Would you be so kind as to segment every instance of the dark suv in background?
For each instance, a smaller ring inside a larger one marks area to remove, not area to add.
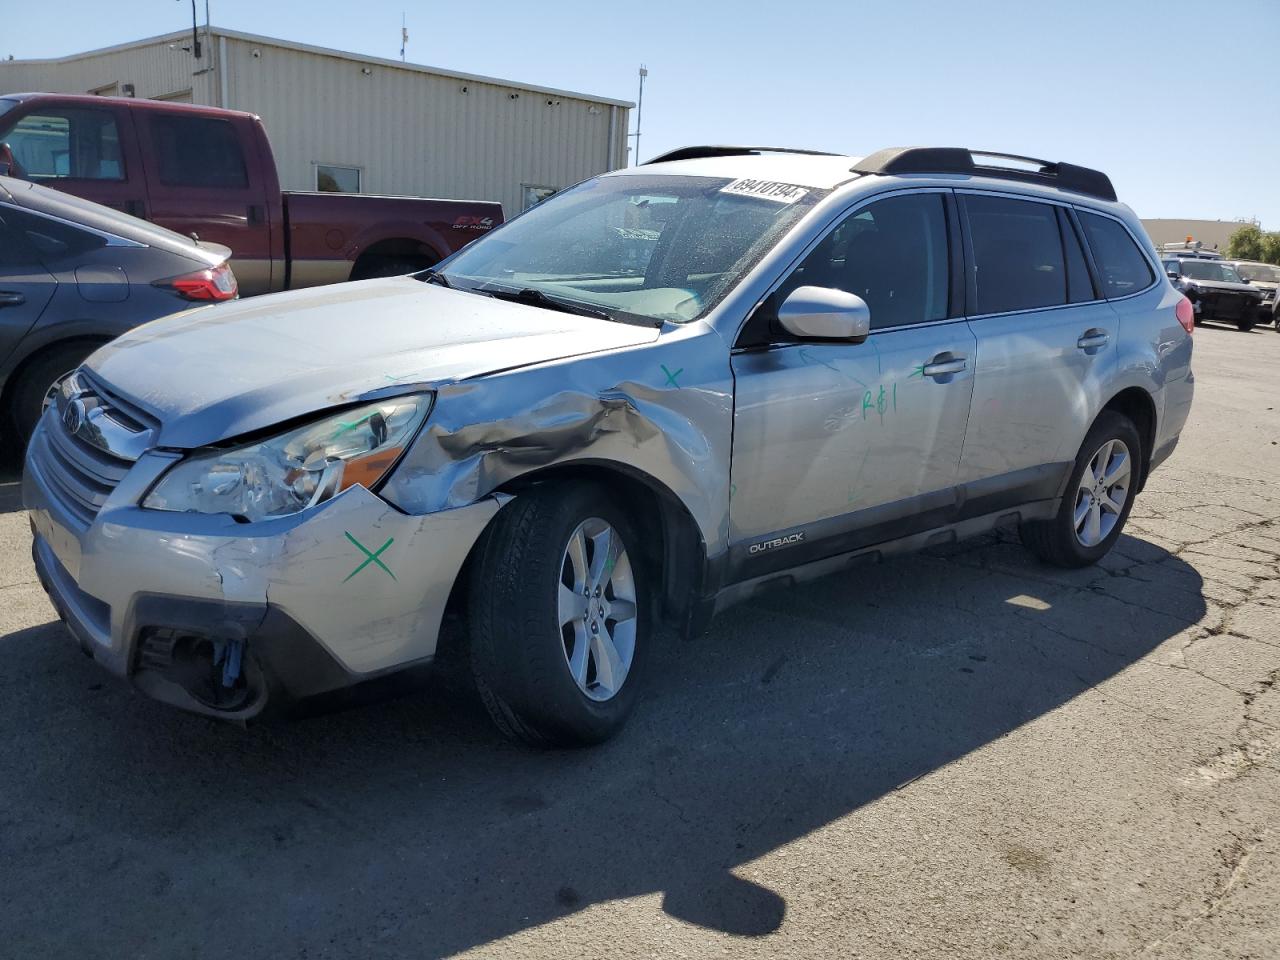
[[[1232,264],[1220,260],[1197,258],[1166,258],[1162,260],[1164,268],[1176,287],[1186,295],[1193,307],[1197,325],[1206,320],[1213,320],[1234,323],[1241,332],[1248,332],[1261,320],[1265,322],[1270,319],[1270,308],[1265,306],[1262,291],[1245,280]]]

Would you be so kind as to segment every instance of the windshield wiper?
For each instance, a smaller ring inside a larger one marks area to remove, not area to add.
[[[434,269],[428,269],[415,275],[416,278],[423,282],[432,283],[448,288],[452,288],[452,285],[445,275],[439,271]]]
[[[523,288],[515,291],[496,288],[488,288],[475,291],[485,293],[495,298],[582,316],[594,317],[598,319],[611,320],[615,318],[606,311],[577,303],[573,301],[550,296],[537,288]]]

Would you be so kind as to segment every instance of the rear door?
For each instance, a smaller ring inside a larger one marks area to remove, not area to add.
[[[964,319],[958,273],[958,222],[951,211],[949,190],[919,190],[878,199],[854,209],[814,247],[749,319],[731,359],[736,383],[730,511],[731,577],[745,579],[945,524],[956,508],[954,487],[973,385],[974,338]],[[803,285],[837,288],[860,296],[870,305],[872,332],[866,342],[798,342],[776,325],[777,307],[793,289]]]
[[[0,203],[0,365],[8,358],[29,330],[33,327],[52,297],[57,284],[55,278],[44,268],[24,233],[14,222],[20,214],[4,203]]]
[[[258,170],[253,122],[247,117],[219,117],[168,111],[139,110],[137,119],[149,173],[150,220],[182,234],[225,245],[233,250],[232,263],[242,293],[251,295],[272,290],[271,209],[264,185],[253,174]]]
[[[1116,365],[1118,315],[1101,295],[1069,206],[1002,194],[958,191],[965,223],[969,323],[978,341],[973,403],[958,476],[963,495],[974,504],[965,512],[978,513],[1057,496],[1094,414],[1107,398],[1101,395]]]
[[[35,100],[6,114],[0,122],[0,142],[8,144],[24,178],[141,217],[147,216],[145,177],[129,110],[108,102],[99,105],[61,104],[56,101]]]

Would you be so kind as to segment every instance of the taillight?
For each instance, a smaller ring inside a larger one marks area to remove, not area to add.
[[[1175,311],[1176,317],[1180,324],[1188,334],[1192,334],[1195,328],[1194,317],[1194,309],[1190,301],[1187,297],[1181,296],[1177,303]]]
[[[184,298],[195,301],[225,301],[236,297],[238,288],[236,279],[229,265],[225,262],[215,267],[201,270],[162,281],[158,281],[158,285],[171,287]]]

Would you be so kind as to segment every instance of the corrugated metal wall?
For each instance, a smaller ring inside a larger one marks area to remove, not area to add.
[[[112,84],[134,83],[137,97],[169,97],[191,88],[193,102],[250,111],[263,116],[285,189],[315,189],[314,163],[360,166],[362,192],[501,201],[509,217],[523,209],[523,185],[562,188],[626,162],[627,109],[606,103],[499,83],[459,78],[386,62],[352,58],[235,35],[220,36],[216,27],[200,62],[178,47],[189,44],[188,36],[52,62],[0,62],[0,93],[27,90],[85,93]],[[225,55],[222,73],[207,69]]]
[[[260,113],[268,129],[285,189],[314,189],[313,162],[363,166],[362,189],[367,192],[500,200],[509,215],[521,210],[521,184],[563,188],[609,168],[610,105],[345,59],[227,38],[229,106]],[[625,133],[625,110],[619,109],[615,132]],[[623,140],[613,156],[626,157]]]
[[[56,61],[0,61],[0,93],[29,92],[87,93],[100,91],[106,94],[124,95],[123,84],[133,83],[136,97],[167,98],[191,89],[194,103],[216,104],[217,82],[207,44],[202,61],[195,61],[189,52],[180,48],[190,44],[190,35],[164,41],[125,47],[87,56]]]

